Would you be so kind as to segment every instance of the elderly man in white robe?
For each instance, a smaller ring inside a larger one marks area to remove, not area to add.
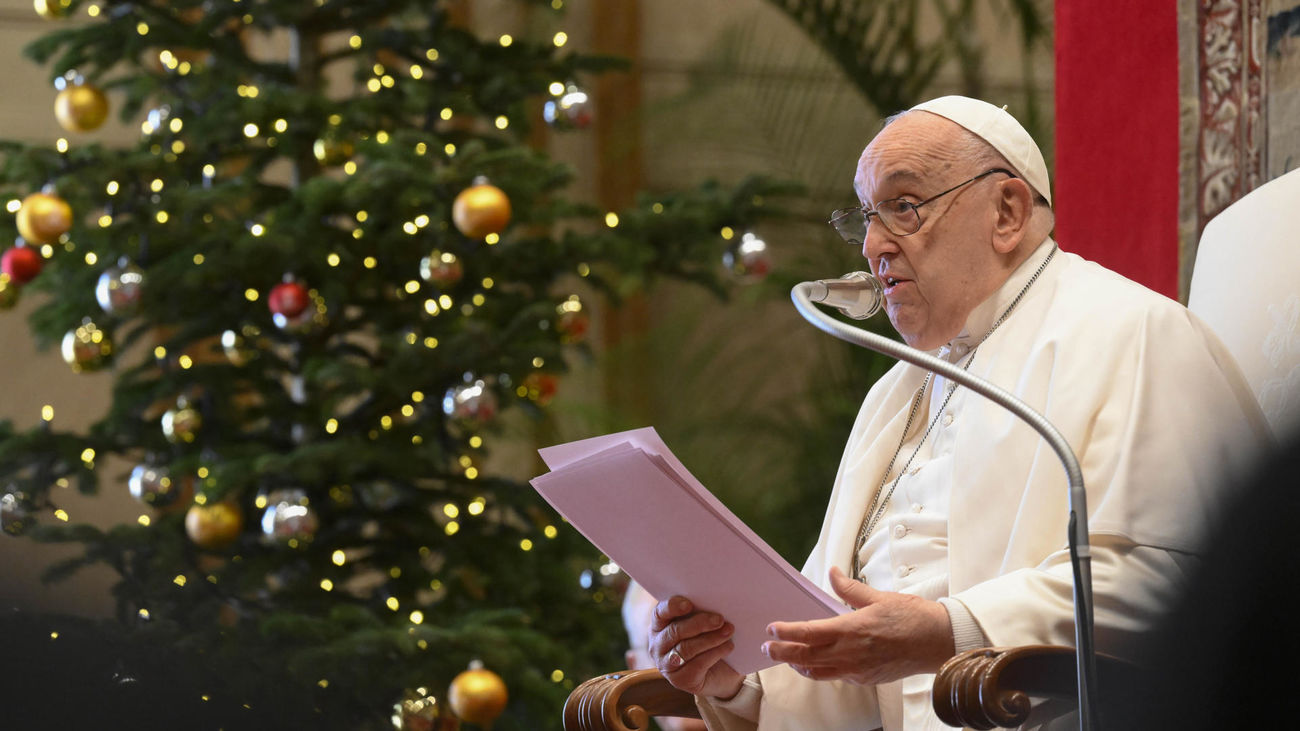
[[[862,206],[837,212],[831,222],[865,257],[885,288],[886,313],[904,341],[998,384],[1043,413],[1062,433],[1080,458],[1088,499],[1098,649],[1115,652],[1159,618],[1195,561],[1196,541],[1213,514],[1224,475],[1246,462],[1270,437],[1257,405],[1231,358],[1211,332],[1180,305],[1060,248],[1050,236],[1054,223],[1048,174],[1040,151],[1023,127],[1002,109],[965,97],[942,97],[895,116],[861,155],[854,184]],[[940,729],[931,704],[932,675],[945,660],[966,649],[1039,643],[1073,645],[1072,578],[1066,542],[1067,489],[1061,463],[1036,432],[996,405],[920,368],[900,363],[871,388],[847,444],[818,542],[803,571],[854,610],[831,620],[773,623],[763,650],[779,665],[742,677],[726,664],[733,629],[724,616],[695,610],[686,596],[659,602],[652,621],[651,656],[672,684],[693,693],[711,729]],[[1042,708],[1030,719],[1039,726],[1061,711]]]

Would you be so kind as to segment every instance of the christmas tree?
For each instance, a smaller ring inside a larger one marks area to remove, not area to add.
[[[58,640],[33,649],[75,676],[108,717],[140,707],[165,726],[379,728],[480,726],[502,729],[554,727],[572,682],[612,667],[625,642],[593,548],[491,457],[504,410],[541,415],[589,327],[592,293],[611,296],[663,275],[715,286],[726,232],[751,228],[780,189],[758,180],[645,196],[629,209],[610,213],[564,197],[572,172],[535,145],[537,129],[583,129],[592,121],[585,83],[619,62],[566,49],[561,1],[536,2],[528,35],[480,38],[458,18],[457,5],[420,0],[36,1],[52,29],[26,50],[60,88],[53,112],[66,134],[51,145],[0,143],[0,192],[9,205],[0,233],[18,242],[0,259],[2,302],[44,293],[30,323],[39,342],[58,347],[73,370],[113,370],[113,405],[84,434],[61,431],[52,413],[32,431],[0,423],[0,518],[7,533],[84,545],[85,553],[52,569],[56,579],[104,562],[118,572],[116,630],[25,617],[13,627]],[[127,490],[149,507],[137,523],[104,530],[68,520],[51,488]],[[142,125],[138,144],[115,147],[77,141],[113,113]],[[130,475],[99,473],[109,455],[131,461]]]

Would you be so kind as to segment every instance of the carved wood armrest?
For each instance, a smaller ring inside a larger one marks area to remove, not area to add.
[[[692,695],[674,687],[655,669],[613,673],[589,679],[576,688],[569,696],[564,706],[563,721],[565,731],[643,731],[649,728],[651,716],[671,716],[701,718]]]
[[[982,648],[961,653],[947,661],[937,673],[933,689],[933,703],[937,716],[948,725],[977,729],[1014,728],[1024,723],[1031,709],[1031,698],[1044,698],[1074,701],[1077,697],[1076,661],[1074,648],[1063,646],[1032,645],[1012,648]],[[1136,687],[1137,667],[1126,661],[1109,655],[1097,654],[1098,689],[1101,694],[1121,694]]]

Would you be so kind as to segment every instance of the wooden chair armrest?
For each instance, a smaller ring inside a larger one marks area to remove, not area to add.
[[[693,695],[674,687],[655,669],[613,673],[589,679],[576,688],[569,696],[564,706],[563,723],[565,731],[642,731],[649,728],[651,716],[674,716],[700,719]]]
[[[938,717],[948,725],[977,729],[1012,728],[1022,725],[1029,715],[1032,697],[1072,702],[1077,697],[1075,648],[1064,646],[1032,645],[1012,648],[982,648],[961,653],[943,664],[936,677],[933,690],[933,703]],[[646,731],[653,716],[701,717],[692,695],[671,686],[656,669],[612,673],[593,678],[578,686],[567,699],[563,713],[565,731]],[[1099,692],[1110,699],[1139,687],[1138,667],[1125,660],[1099,653],[1097,659]]]
[[[981,648],[956,655],[943,665],[936,677],[933,689],[933,703],[937,715],[945,724],[976,729],[1015,728],[1025,723],[1031,709],[1030,698],[1045,698],[1071,701],[1077,698],[1077,679],[1074,647],[1041,645],[1031,645],[1011,648]],[[1128,661],[1099,653],[1097,657],[1098,689],[1101,694],[1121,694],[1136,687],[1137,667]]]

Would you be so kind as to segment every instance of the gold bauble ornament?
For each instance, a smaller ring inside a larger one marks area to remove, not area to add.
[[[88,318],[84,318],[80,325],[66,333],[61,344],[62,357],[76,373],[98,370],[108,361],[113,352],[112,339],[106,331],[102,330]]]
[[[243,519],[240,509],[231,502],[221,502],[208,505],[193,504],[185,515],[185,526],[187,535],[197,546],[207,549],[220,549],[232,543],[238,536],[242,528]]]
[[[202,424],[202,416],[197,410],[190,406],[185,399],[180,399],[175,407],[165,412],[161,419],[161,428],[167,440],[173,443],[193,443],[196,439]]]
[[[492,234],[499,234],[509,222],[511,215],[511,207],[509,199],[503,191],[480,177],[475,180],[474,184],[462,191],[453,202],[452,218],[456,228],[469,238],[480,239]]]
[[[54,110],[59,123],[69,132],[87,132],[100,127],[108,117],[109,107],[106,95],[98,88],[88,83],[70,85],[59,92],[56,97]]]
[[[341,165],[351,159],[355,151],[352,143],[348,141],[334,138],[318,138],[313,145],[313,153],[316,159],[324,165],[334,166]]]
[[[500,676],[484,668],[477,662],[472,664],[470,669],[458,674],[450,685],[448,699],[453,710],[457,716],[466,721],[487,727],[503,712],[508,699],[506,686]]]
[[[33,0],[34,10],[42,17],[48,19],[55,19],[63,17],[70,5],[70,0]]]
[[[56,195],[49,193],[39,192],[28,195],[23,201],[16,215],[16,223],[20,234],[28,243],[39,244],[51,244],[70,229],[72,222],[72,210],[68,203]]]

